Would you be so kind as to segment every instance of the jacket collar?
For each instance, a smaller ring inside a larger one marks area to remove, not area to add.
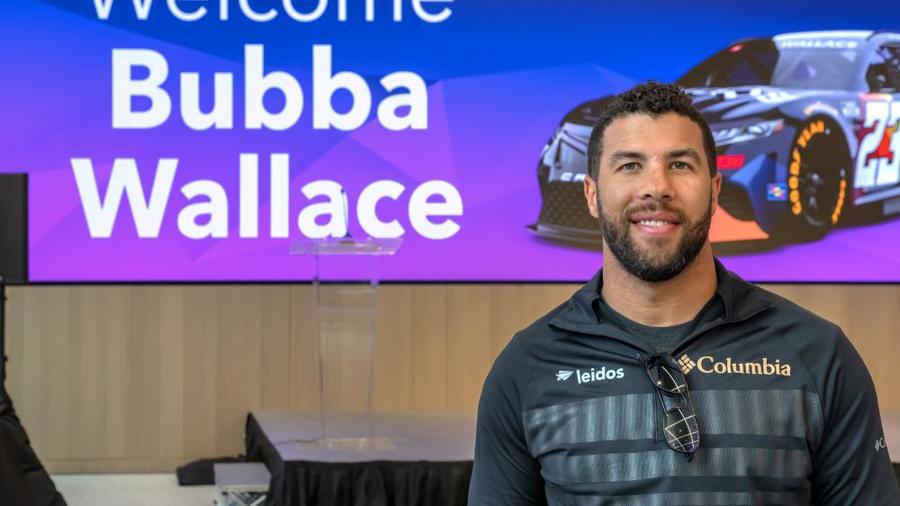
[[[596,308],[599,303],[602,284],[602,269],[597,272],[593,278],[573,295],[561,312],[554,316],[549,322],[550,326],[563,330],[584,334],[617,337],[623,333],[613,324],[599,317]],[[748,283],[727,269],[715,258],[717,281],[716,293],[724,301],[725,313],[720,323],[731,323],[745,320],[773,306],[773,302],[764,291]]]

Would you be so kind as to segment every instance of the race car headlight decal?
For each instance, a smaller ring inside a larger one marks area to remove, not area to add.
[[[770,136],[782,130],[784,125],[782,118],[777,120],[763,121],[742,126],[725,128],[713,131],[713,136],[717,146],[722,146],[754,140]]]
[[[587,167],[587,155],[586,151],[575,146],[563,139],[557,152],[557,165],[570,170],[581,171],[585,171]]]
[[[542,150],[542,156],[551,148],[562,130],[562,126],[558,126],[551,136],[545,145]]]
[[[565,123],[556,130],[542,153],[542,163],[546,166],[575,173],[587,173],[587,151],[592,125],[580,125],[569,123]]]
[[[716,165],[719,170],[736,170],[742,168],[745,162],[745,155],[741,154],[724,154],[716,156]]]

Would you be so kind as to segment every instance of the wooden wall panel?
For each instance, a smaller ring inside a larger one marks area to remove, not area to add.
[[[187,286],[38,286],[9,288],[7,335],[9,390],[38,453],[53,472],[115,472],[170,471],[176,465],[198,458],[241,453],[245,413],[254,409],[313,410],[319,401],[315,338],[314,294],[311,285],[191,285]],[[577,285],[477,285],[382,285],[380,295],[375,377],[374,406],[377,411],[474,411],[486,371],[513,334],[569,297]],[[840,324],[870,367],[883,410],[900,410],[900,367],[895,366],[900,350],[900,286],[775,285],[767,287]],[[348,384],[364,380],[348,369],[343,373]],[[351,345],[344,353],[356,353]]]
[[[423,285],[414,288],[407,314],[411,321],[409,341],[411,348],[409,379],[411,386],[411,398],[406,408],[413,411],[435,411],[447,408],[449,394],[449,384],[448,377],[449,365],[447,359],[448,341],[447,286],[435,285]],[[402,318],[402,311],[398,316]]]
[[[483,383],[485,373],[489,368],[495,355],[492,345],[492,340],[487,338],[493,334],[492,315],[497,309],[491,293],[492,287],[488,285],[448,286],[447,313],[456,317],[450,317],[446,323],[448,392],[447,403],[449,409],[463,411],[471,409]]]
[[[289,391],[288,404],[281,409],[309,411],[315,409],[318,405],[319,400],[318,389],[317,349],[315,343],[315,304],[314,293],[310,286],[295,286],[290,288],[289,310],[290,314],[289,329],[288,336],[282,336],[288,340],[290,360],[288,373],[289,377],[289,383],[280,387]]]
[[[408,317],[412,304],[415,286],[407,285],[384,285],[380,287],[378,330],[379,341],[376,350],[375,362],[377,366],[376,388],[374,393],[373,406],[376,411],[387,412],[408,410],[412,403],[413,393],[413,333],[412,318]]]

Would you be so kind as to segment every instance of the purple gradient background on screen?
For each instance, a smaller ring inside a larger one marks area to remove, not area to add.
[[[311,279],[313,259],[288,255],[300,209],[309,203],[299,189],[308,182],[327,178],[341,183],[350,198],[350,234],[364,237],[355,214],[357,196],[368,183],[383,179],[397,180],[407,188],[398,201],[384,200],[377,209],[383,220],[396,218],[408,232],[398,254],[378,261],[382,280],[424,281],[580,281],[589,278],[602,263],[600,252],[569,247],[538,239],[524,228],[536,220],[540,205],[535,168],[540,151],[562,116],[578,102],[625,89],[638,80],[658,75],[628,75],[594,63],[605,60],[601,52],[595,59],[485,71],[467,72],[462,66],[445,75],[423,70],[429,81],[429,128],[424,131],[390,132],[373,119],[354,132],[314,131],[311,127],[311,82],[307,60],[313,43],[333,43],[333,70],[352,70],[354,45],[341,39],[291,42],[305,54],[293,63],[282,53],[265,58],[267,70],[289,71],[303,86],[306,102],[299,124],[283,132],[243,129],[243,70],[241,62],[169,42],[42,3],[28,2],[16,10],[5,8],[0,27],[0,44],[18,49],[5,54],[6,78],[0,96],[0,171],[30,173],[30,278],[43,282],[116,281],[286,281]],[[900,220],[889,220],[869,225],[836,229],[819,242],[786,246],[722,259],[727,266],[750,280],[764,281],[900,281]],[[158,239],[138,238],[126,199],[122,201],[111,239],[91,239],[69,161],[78,156],[92,159],[102,198],[115,158],[136,158],[145,191],[149,192],[159,158],[178,158],[178,169]],[[114,130],[111,126],[111,48],[150,48],[164,55],[169,65],[168,89],[173,99],[173,113],[162,127],[138,130]],[[205,107],[209,106],[212,73],[234,73],[235,129],[194,132],[181,123],[173,77],[180,71],[200,72]],[[408,220],[406,207],[411,193],[419,183],[435,179],[447,180],[461,192],[465,213],[454,219],[462,228],[452,239],[434,241],[418,236]],[[178,212],[189,202],[179,191],[185,183],[207,178],[223,184],[229,199],[229,238],[194,240],[183,237],[177,227]],[[269,239],[268,175],[269,155],[282,152],[290,155],[290,239]],[[239,153],[258,153],[260,173],[259,239],[238,238]],[[360,278],[358,259],[335,260],[328,275],[336,279]],[[384,57],[379,74],[366,76],[370,86],[388,72],[409,69],[407,59]],[[538,44],[529,34],[506,31],[496,37],[520,37],[523,52]],[[222,41],[232,52],[255,40]],[[748,26],[746,36],[774,32]],[[475,9],[460,2],[456,9]]]

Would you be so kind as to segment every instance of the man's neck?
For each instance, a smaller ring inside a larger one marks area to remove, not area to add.
[[[612,309],[633,321],[648,326],[662,327],[680,324],[694,318],[715,293],[717,286],[715,264],[709,243],[707,243],[691,264],[678,275],[668,281],[660,282],[649,282],[641,280],[628,272],[620,265],[611,252],[604,248],[603,282],[601,294]]]

